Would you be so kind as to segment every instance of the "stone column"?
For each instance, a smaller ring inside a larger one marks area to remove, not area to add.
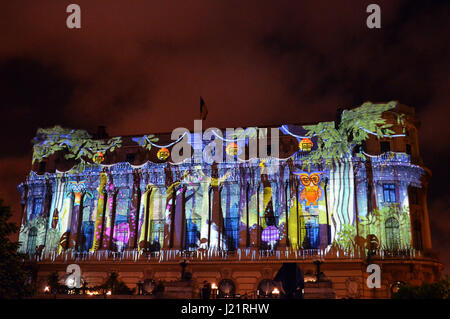
[[[99,177],[100,179],[100,184],[98,188],[98,199],[96,211],[96,217],[94,229],[94,238],[92,247],[90,251],[94,251],[100,249],[103,236],[103,225],[104,217],[106,202],[106,198],[105,187],[107,179],[107,175],[104,173],[100,173]]]
[[[213,191],[212,187],[209,187],[208,190],[208,248],[210,247],[211,237],[211,232],[212,214],[212,198],[211,200],[212,195],[212,191]]]
[[[165,213],[164,238],[163,247],[168,248],[173,248],[173,242],[174,238],[173,231],[175,208],[175,186],[173,182],[173,176],[170,162],[168,163],[164,170],[165,176],[166,199],[165,208]]]
[[[258,249],[261,247],[261,239],[260,220],[260,188],[261,184],[262,183],[258,182],[257,189],[257,195],[256,193],[257,199],[256,203],[257,207],[257,227],[256,232],[257,236],[256,241],[256,245]]]
[[[422,190],[419,192],[421,197],[420,202],[422,205],[423,209],[422,228],[423,248],[427,250],[431,250],[432,248],[431,233],[430,228],[430,224],[428,208],[427,199],[428,185],[429,179],[428,181],[428,176],[422,176],[421,180],[422,186]]]
[[[183,240],[185,223],[184,216],[184,200],[185,190],[186,189],[182,188],[181,193],[177,195],[179,188],[174,189],[175,203],[174,211],[175,213],[173,217],[174,222],[172,227],[173,245],[173,249],[183,250]]]
[[[78,251],[81,244],[82,239],[82,235],[81,231],[82,227],[83,213],[84,204],[85,192],[83,192],[81,196],[81,201],[80,201],[78,218],[77,225],[77,230],[75,236],[74,236],[76,241],[75,244],[75,249]]]
[[[115,227],[116,211],[118,190],[117,188],[112,195],[112,205],[111,218],[110,237],[109,246],[109,250],[115,250],[114,243],[114,233]]]
[[[368,209],[367,214],[370,214],[373,210],[377,208],[377,203],[375,193],[375,188],[373,176],[373,167],[372,162],[370,157],[368,157],[365,163],[366,172],[367,180],[367,201]]]
[[[46,187],[45,198],[44,209],[43,218],[44,216],[46,222],[45,227],[44,246],[46,245],[47,237],[48,230],[50,226],[49,223],[49,219],[52,200],[53,194],[52,190],[52,186],[48,179],[46,179]]]
[[[106,250],[110,249],[111,239],[113,235],[112,231],[113,227],[112,222],[114,206],[116,189],[115,188],[111,176],[110,177],[110,182],[108,186],[107,193],[107,198],[105,216],[103,226],[102,249]]]
[[[244,248],[249,246],[250,241],[249,224],[249,197],[248,199],[249,184],[245,180],[241,180],[241,192],[240,196],[244,198],[245,202],[245,206],[243,211],[245,223],[245,227],[240,227],[239,238],[239,244],[240,248]],[[239,223],[240,225],[242,219],[240,215],[239,218]]]
[[[153,187],[149,186],[148,187],[146,194],[146,202],[144,216],[144,221],[143,225],[144,229],[144,237],[143,242],[144,240],[145,249],[148,249],[150,244],[149,240],[149,236],[150,216],[150,205],[152,205],[151,200],[151,196],[153,191]]]
[[[82,202],[83,200],[84,187],[83,183],[79,182],[72,182],[73,184],[72,189],[74,198],[70,226],[69,244],[68,248],[76,248],[79,228],[80,220],[79,216],[81,213]]]
[[[133,182],[131,200],[129,222],[130,235],[127,247],[133,249],[137,248],[139,220],[139,215],[141,198],[140,183],[140,175],[139,171],[135,169],[132,173],[133,178]]]

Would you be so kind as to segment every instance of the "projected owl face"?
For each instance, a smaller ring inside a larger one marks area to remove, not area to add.
[[[303,172],[294,172],[295,175],[298,175],[301,183],[304,187],[300,193],[300,200],[305,202],[306,207],[317,207],[319,199],[321,198],[323,193],[321,188],[320,188],[319,184],[321,180],[321,176],[322,172],[315,172],[310,174]]]
[[[300,176],[300,180],[303,186],[316,186],[320,183],[321,179],[320,174],[318,173],[313,173],[309,175],[305,173],[301,173]]]

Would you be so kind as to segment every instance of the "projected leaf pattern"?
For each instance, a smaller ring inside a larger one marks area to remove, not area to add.
[[[382,115],[386,111],[392,110],[396,107],[397,102],[392,101],[385,104],[375,104],[367,102],[354,109],[346,110],[342,113],[341,120],[337,128],[334,122],[321,122],[315,125],[302,126],[307,132],[308,137],[317,136],[317,149],[307,154],[304,158],[303,167],[310,169],[311,165],[324,163],[327,168],[344,159],[350,158],[355,147],[360,146],[369,136],[368,131],[375,133],[379,139],[384,136],[390,136],[395,133],[390,128],[394,125],[386,122]],[[404,124],[404,116],[397,113],[397,120],[398,124]],[[364,160],[366,159],[365,155],[357,151],[356,156]]]
[[[98,151],[112,152],[123,144],[120,137],[97,141],[85,131],[65,129],[58,126],[50,129],[40,129],[34,141],[33,161],[40,161],[59,151],[66,151],[65,158],[79,161],[80,168],[76,176],[64,175],[51,180],[58,195],[52,197],[49,217],[53,222],[51,240],[61,239],[61,244],[55,242],[49,246],[65,249],[68,239],[66,232],[70,229],[71,215],[75,207],[67,191],[69,185],[85,180],[87,189],[96,190],[93,205],[85,207],[79,214],[92,214],[93,234],[83,234],[94,237],[86,249],[91,251],[106,248],[112,235],[117,247],[127,248],[131,245],[149,241],[156,232],[150,219],[165,221],[164,236],[159,246],[166,247],[170,241],[169,231],[173,228],[171,216],[183,206],[183,186],[186,190],[184,201],[186,216],[197,223],[201,248],[209,241],[209,247],[225,246],[235,247],[247,243],[247,235],[251,246],[258,245],[258,235],[273,233],[277,241],[289,242],[294,249],[327,247],[331,244],[340,249],[356,249],[367,244],[367,236],[374,235],[379,239],[381,246],[385,245],[385,220],[394,216],[399,223],[402,244],[408,245],[410,241],[408,205],[404,203],[405,194],[399,200],[402,204],[395,207],[380,206],[371,212],[356,212],[354,202],[358,201],[358,208],[366,206],[367,194],[360,191],[364,186],[365,176],[359,176],[352,160],[352,150],[369,137],[369,132],[373,132],[379,137],[393,135],[392,125],[387,123],[382,117],[383,112],[394,109],[395,102],[384,104],[365,103],[361,107],[344,112],[337,128],[333,122],[325,122],[310,126],[305,126],[308,136],[317,140],[317,148],[301,157],[294,156],[290,162],[274,163],[262,160],[240,166],[225,164],[214,175],[210,165],[201,165],[194,167],[188,162],[173,168],[167,163],[154,163],[148,162],[137,169],[128,163],[118,163],[108,167],[88,163]],[[410,183],[420,185],[421,170],[408,162],[408,158],[400,158],[406,163],[402,168],[403,179],[410,179],[401,185],[400,193],[404,193]],[[314,190],[314,198],[305,197],[308,192],[299,180],[301,174],[311,176],[310,168],[323,173]],[[158,139],[153,134],[132,139],[148,151]],[[256,130],[249,128],[226,138],[255,138]],[[394,162],[385,162],[377,172],[379,178],[389,175]],[[34,198],[45,195],[32,193],[26,203],[31,212]],[[44,179],[32,173],[28,179],[37,185]],[[106,194],[109,189],[120,190],[115,201],[113,194]],[[210,222],[208,214],[210,209],[215,211]],[[280,170],[271,170],[271,165],[280,165]],[[308,171],[298,171],[305,165],[309,166]],[[354,178],[363,186],[354,186]],[[364,155],[357,152],[356,156],[364,160]],[[217,211],[222,211],[222,218],[218,218]],[[314,228],[314,235],[307,232]],[[217,197],[221,189],[221,197]]]

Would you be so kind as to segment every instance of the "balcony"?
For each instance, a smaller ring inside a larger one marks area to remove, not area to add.
[[[346,251],[329,247],[322,249],[302,249],[296,250],[288,248],[281,248],[277,250],[264,250],[253,248],[239,248],[234,251],[230,251],[215,249],[201,249],[193,251],[169,249],[148,253],[136,249],[117,252],[106,250],[91,252],[77,252],[72,250],[68,250],[58,253],[55,251],[47,251],[43,250],[41,254],[28,255],[29,261],[57,263],[77,262],[98,263],[110,262],[113,263],[131,262],[138,263],[146,262],[155,263],[177,263],[183,260],[188,260],[192,262],[218,262],[222,261],[233,262],[262,262],[295,261],[334,260],[362,261],[367,259],[367,252],[350,250]],[[390,250],[384,249],[375,250],[370,253],[371,259],[413,259],[432,258],[434,257],[412,248],[406,249]]]

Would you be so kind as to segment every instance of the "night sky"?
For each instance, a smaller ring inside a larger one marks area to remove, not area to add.
[[[335,120],[337,107],[354,107],[366,101],[379,102],[395,100],[414,107],[422,123],[420,134],[420,150],[425,164],[434,172],[428,197],[434,249],[439,252],[444,263],[449,266],[450,195],[447,190],[450,174],[449,77],[450,1],[444,1],[243,1],[218,0],[192,1],[151,0],[139,1],[61,1],[18,1],[4,1],[0,9],[0,195],[14,210],[14,221],[19,221],[21,212],[16,186],[24,180],[31,167],[32,140],[38,127],[62,126],[95,131],[98,125],[106,125],[109,135],[122,135],[172,131],[176,127],[193,127],[193,120],[199,118],[199,95],[203,96],[210,112],[204,126],[232,127]],[[366,25],[366,8],[371,2],[381,5],[382,29],[368,29]],[[71,2],[81,5],[81,29],[67,29],[66,24],[66,8]]]

